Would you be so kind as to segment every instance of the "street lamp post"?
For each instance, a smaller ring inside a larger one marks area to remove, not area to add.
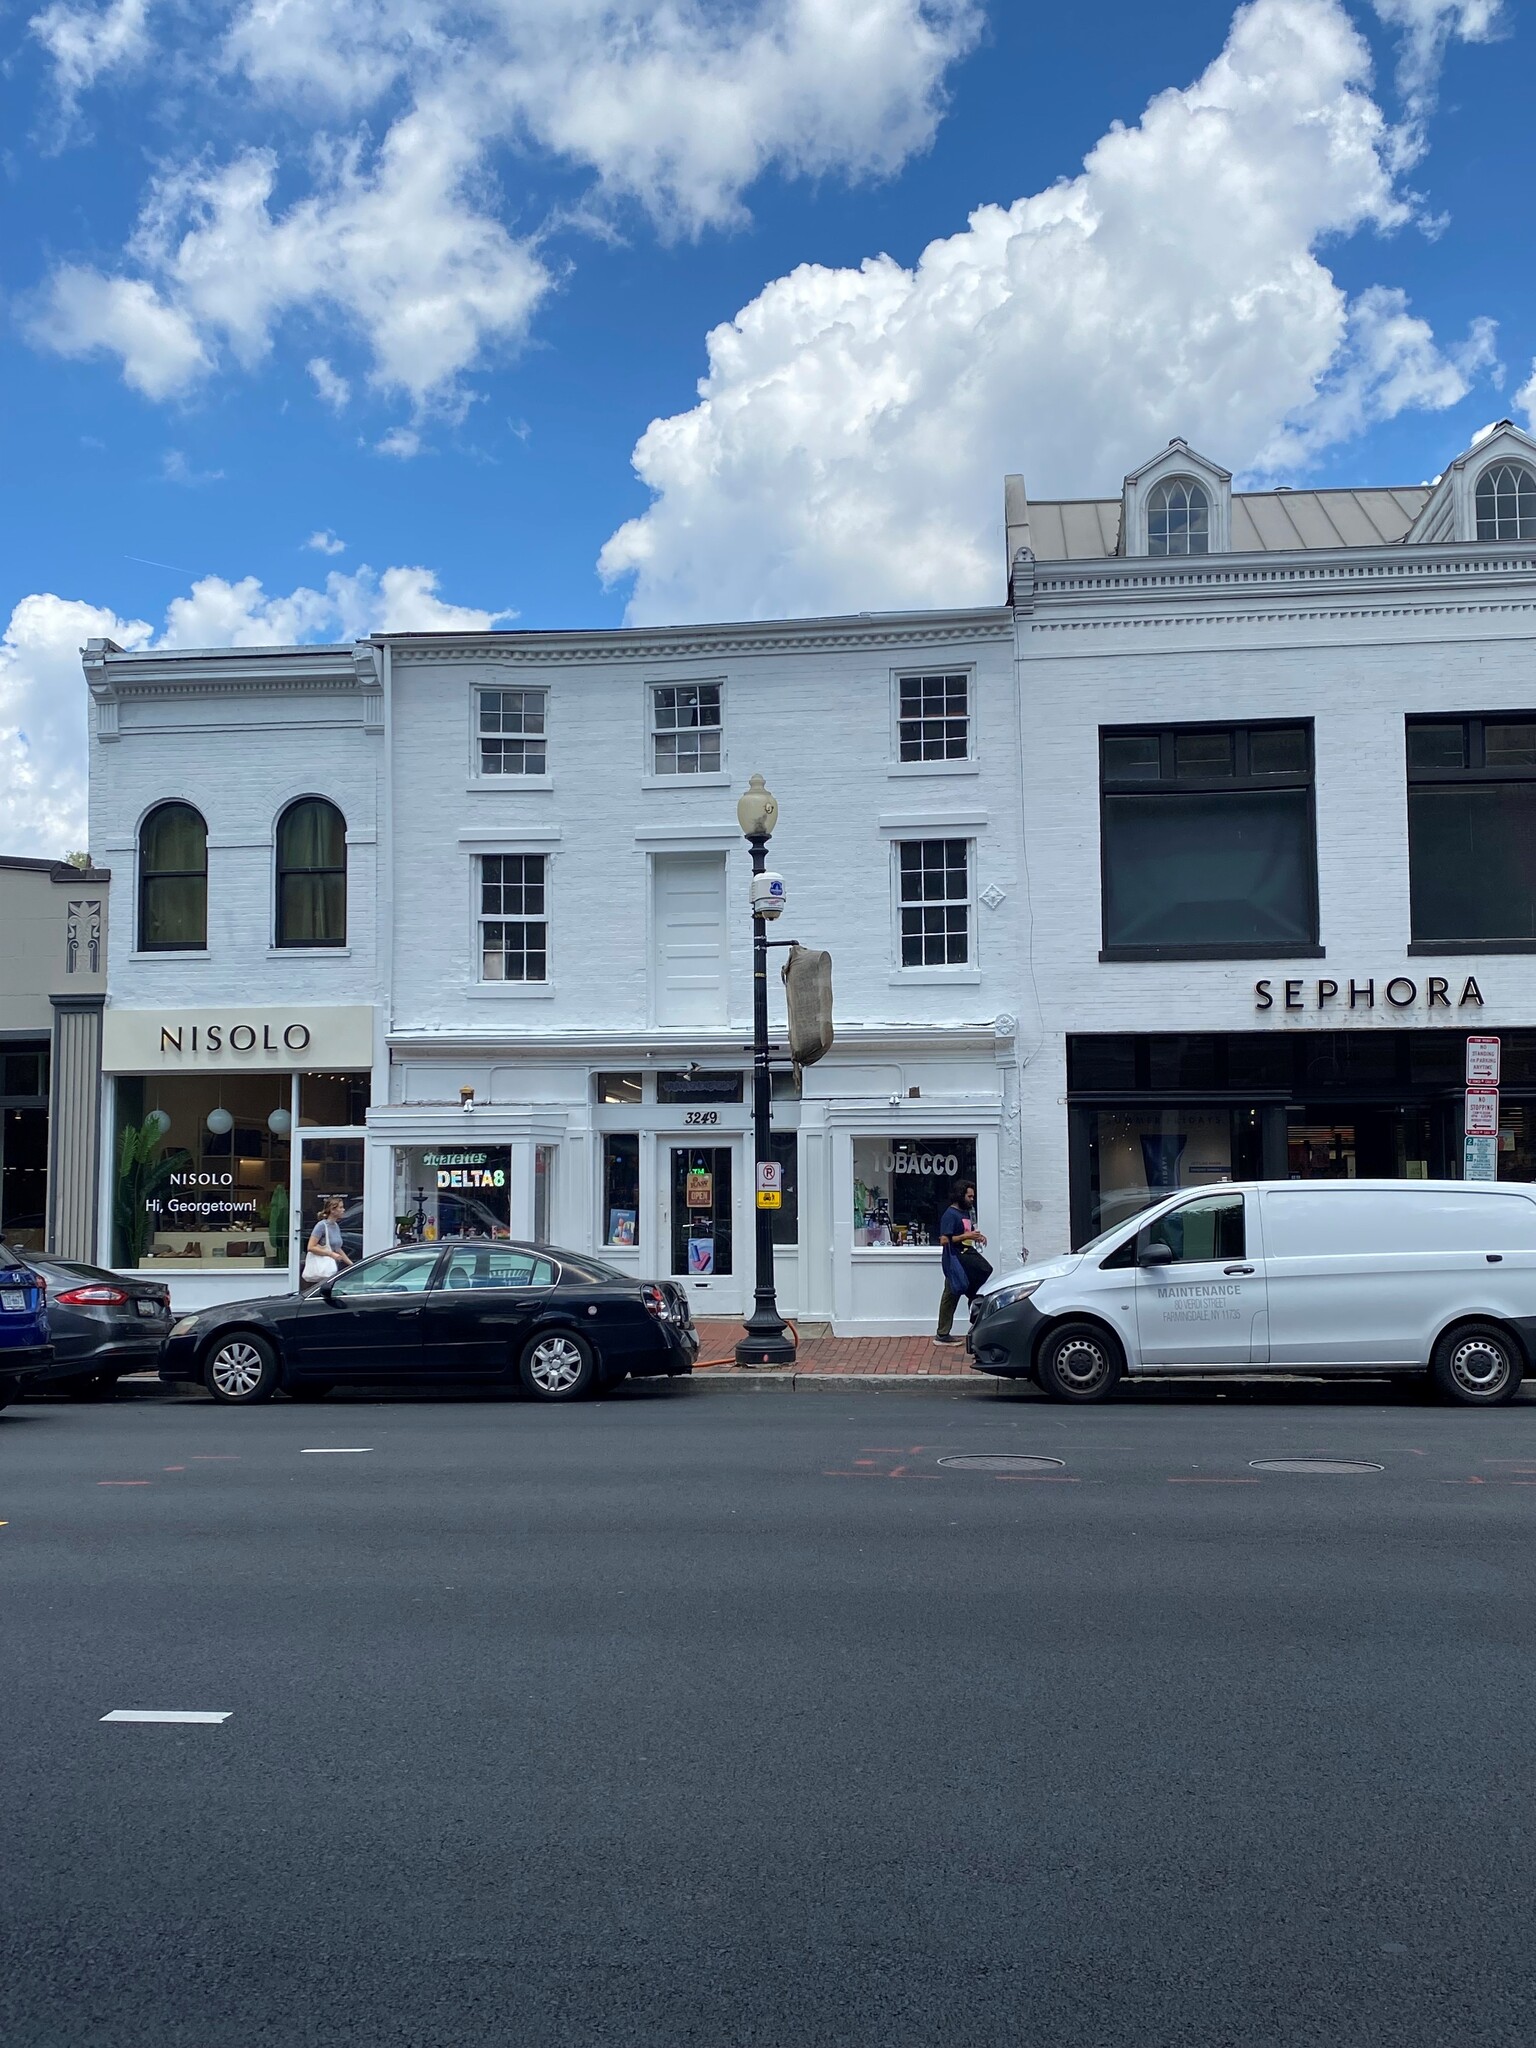
[[[757,1201],[758,1175],[754,1169],[755,1305],[734,1352],[737,1365],[793,1365],[796,1355],[795,1343],[776,1303],[771,1210]],[[771,1088],[768,1037],[767,988],[768,945],[765,916],[756,897],[753,903],[753,1049],[754,1053],[753,1106],[754,1158],[760,1164],[770,1159]],[[778,818],[778,802],[766,789],[762,776],[755,773],[738,804],[738,820],[750,846],[753,878],[766,873],[767,844]]]

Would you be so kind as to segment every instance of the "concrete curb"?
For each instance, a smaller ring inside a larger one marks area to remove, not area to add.
[[[965,1374],[896,1372],[890,1373],[821,1372],[778,1369],[726,1368],[658,1382],[679,1391],[698,1392],[837,1391],[843,1389],[893,1390],[907,1388],[932,1389],[943,1388],[971,1395],[993,1393],[1006,1383],[990,1376]]]

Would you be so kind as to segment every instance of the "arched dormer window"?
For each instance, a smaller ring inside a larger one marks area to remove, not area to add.
[[[338,947],[346,944],[346,829],[344,817],[335,805],[321,798],[303,798],[286,807],[277,825],[276,945],[289,948]]]
[[[138,869],[139,948],[143,951],[204,949],[207,941],[207,827],[201,814],[189,804],[172,801],[159,805],[147,815],[140,830]]]
[[[1475,496],[1477,538],[1481,540],[1517,540],[1536,539],[1536,474],[1523,464],[1504,462],[1491,465],[1478,479]]]
[[[1147,501],[1149,554],[1153,556],[1183,556],[1208,554],[1210,545],[1210,499],[1203,485],[1189,478],[1176,477],[1163,480],[1154,486]]]

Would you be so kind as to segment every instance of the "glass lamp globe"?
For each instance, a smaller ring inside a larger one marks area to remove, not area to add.
[[[168,1113],[161,1109],[155,1108],[149,1112],[145,1120],[147,1125],[152,1126],[160,1138],[165,1138],[171,1127],[171,1119]]]
[[[288,1135],[291,1129],[292,1121],[291,1111],[280,1107],[271,1112],[267,1120],[269,1130],[276,1136],[282,1137]]]
[[[746,836],[770,836],[775,828],[779,811],[777,800],[767,789],[761,774],[753,774],[750,778],[748,790],[741,797],[737,805],[739,825]]]
[[[210,1133],[220,1136],[227,1134],[232,1128],[234,1120],[231,1112],[220,1105],[210,1112],[206,1119],[206,1127]]]

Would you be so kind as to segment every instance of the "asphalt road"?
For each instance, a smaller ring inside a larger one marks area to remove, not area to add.
[[[703,1396],[659,1386],[563,1412],[506,1399],[347,1401],[231,1412],[194,1399],[29,1405],[0,1414],[0,2030],[6,2048],[362,2048],[848,2044],[1206,2048],[1208,2044],[1524,2044],[1536,2037],[1532,1961],[1536,1411],[1463,1413],[1379,1390],[1164,1393],[1088,1412],[948,1390]],[[1380,1472],[1266,1475],[1254,1458],[1366,1459]],[[967,1452],[1060,1458],[1031,1476],[941,1466]],[[217,1725],[102,1723],[120,1708],[226,1711]]]

